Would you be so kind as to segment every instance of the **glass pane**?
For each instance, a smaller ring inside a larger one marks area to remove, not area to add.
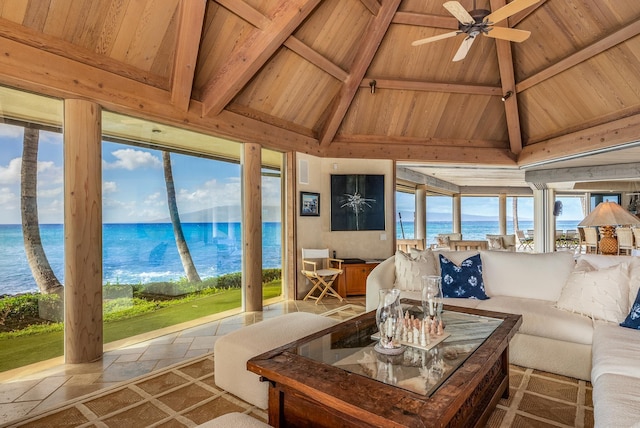
[[[64,244],[63,221],[63,148],[61,129],[62,121],[62,101],[4,88],[0,89],[0,278],[0,372],[63,355]]]
[[[415,195],[411,193],[396,191],[396,238],[401,239],[415,239],[415,231],[414,227],[415,223]]]
[[[262,208],[263,230],[262,236],[263,278],[263,300],[276,299],[280,300],[284,297],[282,276],[283,242],[282,214],[283,210],[282,191],[284,184],[282,162],[283,154],[263,149],[262,154],[263,167],[262,178]]]

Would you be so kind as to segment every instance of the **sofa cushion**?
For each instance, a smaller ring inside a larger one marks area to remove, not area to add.
[[[488,298],[485,293],[482,275],[482,262],[479,254],[468,258],[464,260],[458,265],[454,263],[444,255],[439,255],[441,271],[443,295],[448,298],[468,298],[484,300]]]
[[[557,301],[564,285],[575,264],[571,253],[567,252],[539,253],[539,254],[511,252],[489,251],[481,251],[484,282],[487,296],[491,297],[499,295],[553,301]]]
[[[480,302],[477,307],[479,309],[518,314],[523,316],[519,333],[548,338],[564,341],[589,345],[592,343],[593,329],[592,319],[555,308],[555,302],[524,298],[501,296],[492,296],[491,299]]]
[[[622,263],[615,266],[587,272],[583,271],[575,271],[571,273],[556,304],[558,308],[601,320],[618,323],[623,321],[628,311],[628,286],[629,280],[627,263]]]
[[[593,387],[594,419],[594,427],[629,427],[638,428],[640,419],[640,388],[638,388],[638,380],[624,375],[605,374],[599,377],[597,381],[592,381]]]
[[[592,355],[592,364],[593,362],[591,377],[594,384],[602,374],[615,374],[628,376],[636,378],[636,382],[640,382],[640,364],[638,364],[638,357],[640,354],[640,331],[624,328],[614,324],[599,323],[595,327],[593,336]]]
[[[434,257],[415,260],[409,255],[399,250],[395,254],[396,287],[402,290],[421,290],[421,278],[425,275],[438,275]]]
[[[640,291],[639,291],[634,301],[631,305],[629,312],[625,319],[620,325],[624,327],[640,330]]]
[[[629,301],[630,303],[634,301],[640,287],[640,257],[634,256],[614,256],[595,254],[583,254],[578,258],[577,263],[586,262],[588,263],[596,269],[599,269],[613,266],[622,263],[629,263]]]

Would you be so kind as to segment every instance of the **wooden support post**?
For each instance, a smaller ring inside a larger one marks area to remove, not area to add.
[[[462,233],[461,226],[462,221],[461,220],[461,194],[454,194],[452,197],[452,210],[453,220],[452,218],[453,224],[453,233]],[[464,235],[463,238],[464,240]]]
[[[262,287],[262,221],[261,174],[261,145],[254,143],[244,143],[243,169],[243,241],[244,255],[243,253],[245,306],[245,311],[262,311],[262,302],[263,298]]]
[[[507,216],[506,209],[507,195],[502,192],[499,196],[499,235],[507,235]]]
[[[424,186],[418,186],[415,192],[415,213],[414,226],[415,230],[414,237],[416,239],[425,239],[425,246],[426,244],[426,190]]]
[[[102,283],[102,219],[101,136],[101,108],[98,104],[84,100],[70,99],[64,102],[64,188],[65,310],[64,338],[66,363],[84,363],[101,359],[103,350]]]

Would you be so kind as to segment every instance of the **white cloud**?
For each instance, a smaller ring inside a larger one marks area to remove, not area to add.
[[[62,195],[63,191],[63,187],[54,187],[56,188],[44,189],[38,189],[38,193],[37,193],[39,198],[53,198]],[[62,200],[62,197],[60,197],[60,200]]]
[[[6,124],[0,124],[0,137],[18,138],[22,138],[23,133],[22,132],[22,127]]]
[[[102,186],[102,190],[103,194],[115,193],[117,190],[117,183],[112,181],[104,181]]]
[[[16,183],[20,183],[21,165],[21,158],[13,158],[6,167],[0,165],[0,183],[5,184]]]
[[[132,149],[120,149],[111,153],[117,160],[110,163],[103,160],[103,169],[120,169],[133,170],[141,168],[158,168],[162,167],[162,162],[158,157],[148,152]]]
[[[17,194],[13,192],[10,188],[6,187],[2,187],[4,188],[0,188],[0,206],[3,206],[3,211],[9,211],[13,209],[19,209],[20,202]]]

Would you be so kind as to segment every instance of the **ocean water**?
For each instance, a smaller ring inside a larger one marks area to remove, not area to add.
[[[463,221],[461,225],[461,230],[463,239],[470,240],[485,240],[487,234],[499,234],[499,221]],[[434,222],[428,222],[426,232],[428,244],[435,243],[437,234],[442,233],[450,233],[453,229],[452,222],[448,221],[438,221]],[[414,223],[403,221],[402,225],[397,221],[396,236],[398,239],[402,239],[404,230],[404,238],[409,239],[414,238]],[[557,221],[555,228],[565,230],[572,229],[576,229],[580,220],[569,220],[567,221]],[[519,229],[524,230],[533,229],[533,221],[519,221]],[[513,223],[507,222],[507,234],[514,234]]]
[[[103,282],[113,284],[134,284],[158,281],[175,281],[185,276],[174,240],[171,223],[151,223],[147,224],[105,224],[103,228]],[[241,271],[241,223],[183,223],[183,230],[196,268],[202,278],[215,277],[223,274]],[[38,290],[26,259],[21,225],[0,225],[0,294],[13,294]],[[52,269],[60,281],[64,282],[63,249],[64,238],[62,225],[40,225],[43,245]],[[263,268],[279,268],[281,264],[281,223],[263,223]],[[486,235],[499,232],[498,221],[468,221],[462,223],[463,239],[484,240]],[[452,232],[452,222],[428,222],[427,229],[427,243],[433,243],[438,233]],[[414,223],[403,221],[402,225],[397,223],[397,238],[408,238],[414,238]],[[578,221],[558,221],[557,229],[576,229]],[[522,230],[533,229],[533,222],[521,221],[519,225]],[[513,233],[513,226],[508,224],[508,233]]]
[[[113,284],[133,284],[160,281],[178,280],[185,276],[175,243],[171,223],[152,224],[105,224],[103,228],[103,282]],[[241,223],[183,223],[183,231],[198,273],[203,278],[213,277],[228,273],[241,271]],[[21,225],[0,225],[0,294],[13,294],[38,290],[26,259]],[[51,267],[60,281],[64,283],[64,238],[62,225],[40,225],[42,242]],[[281,264],[281,223],[263,223],[263,268],[279,268]]]

